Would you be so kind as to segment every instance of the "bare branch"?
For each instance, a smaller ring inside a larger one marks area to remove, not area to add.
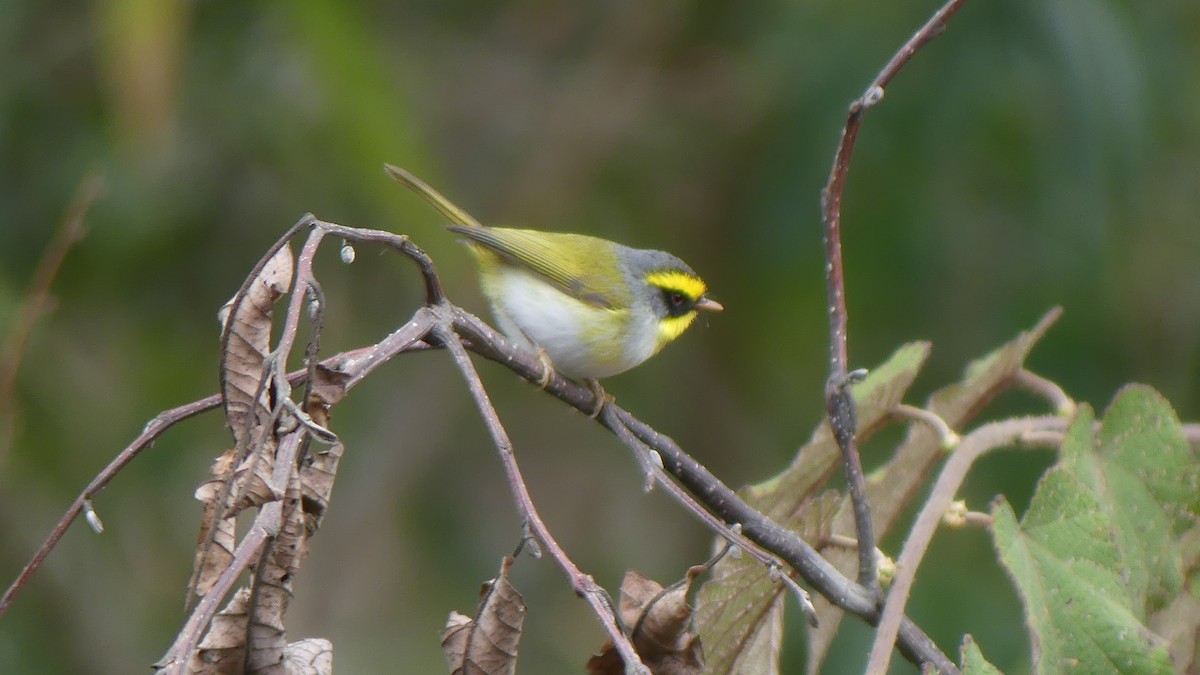
[[[827,299],[830,327],[830,375],[826,384],[825,397],[830,426],[842,452],[848,488],[853,504],[857,537],[860,543],[858,582],[877,594],[877,583],[873,556],[874,538],[860,458],[854,444],[855,425],[853,400],[848,391],[847,372],[847,316],[840,236],[840,210],[846,177],[857,134],[866,111],[881,101],[887,86],[918,50],[942,32],[950,19],[965,0],[950,0],[897,51],[861,96],[850,104],[846,122],[839,140],[830,174],[821,198],[826,264]]]
[[[952,450],[961,440],[958,434],[950,428],[949,424],[933,411],[909,405],[902,404],[895,407],[892,413],[897,418],[921,422],[931,429],[940,439],[941,448],[947,451]]]
[[[453,321],[453,313],[448,311],[444,323],[435,328],[435,333],[444,346],[449,350],[464,379],[489,432],[503,464],[517,508],[526,526],[544,550],[548,550],[552,558],[566,575],[576,593],[587,601],[601,621],[602,625],[624,660],[628,672],[649,674],[622,629],[609,597],[592,579],[577,568],[554,538],[536,510],[514,455],[511,442],[464,348],[450,328]]]
[[[15,384],[16,375],[22,354],[38,318],[48,306],[50,287],[71,247],[85,234],[84,220],[92,204],[104,189],[104,181],[101,174],[93,171],[82,179],[54,236],[44,251],[35,269],[30,286],[15,319],[10,333],[0,350],[0,411],[10,416],[16,412],[9,404]],[[4,435],[0,435],[0,449],[6,446]],[[4,419],[0,418],[0,431],[5,427]]]
[[[907,539],[896,564],[898,571],[887,596],[865,672],[874,673],[886,672],[905,605],[919,565],[939,523],[950,506],[970,467],[979,457],[991,450],[1011,445],[1032,432],[1059,431],[1066,429],[1067,419],[1048,416],[1007,420],[987,424],[964,436],[942,470]]]
[[[766,568],[773,577],[779,578],[796,596],[809,623],[814,627],[818,625],[816,611],[807,592],[803,589],[786,573],[781,569],[781,562],[742,534],[741,527],[731,527],[708,511],[690,494],[669,478],[661,462],[646,462],[642,466],[650,466],[651,478],[664,487],[670,495],[698,520],[729,544],[747,553]],[[658,453],[635,436],[629,428],[624,425],[616,414],[614,406],[606,405],[601,413],[602,424],[608,428],[628,447],[640,454]],[[710,564],[716,564],[714,559]]]
[[[0,618],[4,615],[16,594],[20,591],[45,560],[69,527],[83,510],[86,503],[99,492],[128,464],[166,430],[179,422],[217,407],[220,403],[220,395],[213,395],[160,413],[148,423],[140,434],[86,486],[52,530],[46,539],[0,598]]]

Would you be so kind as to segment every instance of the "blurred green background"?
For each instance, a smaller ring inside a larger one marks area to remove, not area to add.
[[[436,259],[452,299],[485,315],[470,261],[433,211],[382,174],[385,160],[414,170],[485,222],[585,232],[678,254],[704,275],[727,312],[709,318],[648,364],[606,382],[620,402],[675,439],[734,487],[759,480],[783,466],[819,420],[827,351],[817,202],[847,106],[897,47],[936,7],[926,2],[545,2],[277,3],[7,0],[0,3],[0,336],[8,335],[36,264],[83,175],[99,169],[109,184],[53,286],[54,306],[36,325],[0,429],[0,575],[6,585],[81,487],[159,411],[213,393],[217,384],[218,310],[269,244],[306,210],[338,223],[408,233]],[[1009,339],[1056,303],[1067,309],[1030,362],[1076,397],[1103,407],[1123,382],[1146,381],[1166,394],[1186,420],[1200,415],[1200,2],[998,1],[969,2],[944,35],[918,56],[865,121],[845,194],[844,221],[852,366],[873,366],[905,340],[932,339],[935,352],[910,401],[958,376],[964,362]],[[349,395],[333,421],[348,446],[329,515],[297,582],[289,635],[331,638],[339,673],[445,672],[437,635],[450,609],[473,612],[479,583],[492,576],[521,533],[497,461],[446,356],[437,353],[398,358]],[[200,508],[190,495],[230,436],[214,413],[173,429],[96,500],[106,534],[75,526],[0,624],[2,673],[144,673],[178,631]],[[706,555],[709,535],[660,492],[642,495],[637,465],[610,435],[492,364],[480,365],[546,519],[579,565],[612,589],[628,566],[668,583]],[[985,654],[1008,673],[1029,670],[1018,603],[982,532],[940,533],[920,575],[911,613],[952,656],[963,632],[975,633]],[[402,259],[360,247],[355,265],[341,266],[331,244],[318,262],[329,303],[325,352],[370,344],[407,319],[421,300],[417,276]],[[577,672],[604,635],[550,563],[520,559],[513,576],[530,607],[519,668],[524,675]],[[1013,451],[985,461],[969,480],[967,495],[978,510],[998,491],[1023,505],[1048,456]],[[860,671],[870,631],[848,621],[826,673]],[[786,660],[793,673],[803,661],[802,625],[791,606]],[[998,400],[996,414],[1045,409],[1025,396]],[[867,444],[870,465],[888,446]]]

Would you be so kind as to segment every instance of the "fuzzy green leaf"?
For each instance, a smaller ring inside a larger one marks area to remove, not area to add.
[[[993,534],[997,549],[1022,598],[1034,648],[1036,672],[1137,673],[1170,673],[1173,669],[1166,642],[1146,627],[1150,613],[1169,603],[1180,593],[1185,565],[1179,542],[1182,531],[1196,520],[1200,467],[1172,410],[1160,396],[1146,387],[1127,387],[1109,408],[1098,436],[1094,429],[1094,414],[1083,405],[1062,446],[1059,462],[1044,475],[1028,510],[1018,525],[1014,511],[1001,497],[994,506]]]
[[[1001,671],[985,659],[977,644],[971,635],[965,635],[961,649],[962,665],[961,669],[962,675],[1002,675]]]

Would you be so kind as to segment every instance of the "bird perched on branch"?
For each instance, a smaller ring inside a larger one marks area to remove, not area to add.
[[[707,284],[681,259],[662,251],[631,248],[611,241],[586,235],[484,226],[419,178],[398,166],[384,165],[390,176],[422,197],[455,224],[447,228],[465,239],[478,262],[483,293],[488,299],[500,328],[512,342],[537,353],[546,367],[540,385],[548,384],[552,368],[569,377],[585,379],[597,395],[597,415],[605,399],[597,379],[616,375],[642,363],[679,336],[693,323],[699,311],[721,311],[724,307],[707,296]]]

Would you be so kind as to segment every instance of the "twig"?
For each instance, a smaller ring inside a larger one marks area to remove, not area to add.
[[[865,673],[886,673],[901,618],[919,565],[939,523],[950,506],[970,467],[978,458],[990,450],[1011,445],[1032,432],[1061,431],[1066,428],[1066,420],[1059,417],[1039,417],[1007,420],[986,424],[965,436],[944,466],[905,543],[896,564],[898,570],[888,593],[866,669]]]
[[[549,552],[552,558],[566,575],[576,593],[591,605],[616,648],[623,658],[627,673],[649,673],[621,628],[621,624],[607,595],[592,579],[577,568],[554,538],[536,510],[515,458],[510,440],[462,344],[450,328],[453,324],[453,313],[447,310],[443,323],[435,327],[435,334],[450,353],[464,379],[489,432],[503,464],[517,508],[526,526],[544,550]]]
[[[34,326],[47,304],[50,287],[70,249],[85,233],[84,220],[94,201],[104,189],[103,175],[93,171],[82,179],[55,234],[39,260],[23,303],[14,321],[10,334],[0,350],[0,412],[9,407],[9,415],[14,412],[8,405],[12,395],[19,363]]]
[[[16,593],[20,591],[40,566],[84,508],[85,503],[102,490],[112,478],[165,431],[177,423],[217,407],[220,403],[220,395],[214,395],[162,412],[148,422],[139,436],[135,439],[86,486],[52,530],[46,539],[0,598],[0,618],[7,611]]]
[[[882,101],[886,88],[917,51],[944,31],[951,17],[960,9],[965,0],[948,0],[892,57],[860,97],[850,104],[845,125],[840,137],[828,181],[822,193],[821,203],[826,259],[827,296],[830,327],[830,375],[826,385],[826,407],[832,432],[842,452],[848,488],[853,504],[858,543],[858,583],[874,593],[878,592],[874,555],[874,539],[859,455],[854,445],[855,424],[853,400],[848,389],[846,333],[847,318],[840,238],[840,209],[850,160],[865,111]],[[891,599],[906,597],[911,580],[912,570],[905,568],[906,560],[903,556],[898,563],[900,571],[889,592],[888,610],[877,634],[867,673],[882,673],[887,666],[879,667],[889,657],[902,615],[903,600],[896,602]],[[944,503],[934,517],[946,509]],[[876,656],[886,650],[881,660]]]
[[[850,104],[845,125],[840,137],[829,177],[820,197],[824,235],[830,339],[830,373],[825,390],[826,407],[832,432],[842,452],[844,469],[853,506],[859,550],[858,582],[874,593],[878,591],[874,559],[874,537],[861,463],[854,441],[856,426],[853,400],[848,389],[847,318],[843,264],[840,237],[840,207],[854,144],[865,112],[882,100],[886,87],[918,50],[943,31],[949,19],[965,0],[950,0],[897,51],[861,96]]]
[[[732,528],[707,510],[690,494],[669,478],[661,463],[649,462],[642,464],[650,467],[650,477],[665,488],[670,495],[698,520],[727,542],[729,546],[735,546],[744,551],[765,567],[773,578],[778,578],[797,598],[808,622],[815,628],[819,624],[816,610],[807,591],[800,587],[791,576],[783,571],[779,561],[744,535],[740,527]],[[613,406],[605,405],[600,417],[608,417],[601,422],[608,428],[628,447],[640,454],[657,453],[635,436],[631,430],[622,423]]]
[[[899,404],[891,411],[894,417],[921,422],[931,429],[938,436],[941,448],[947,451],[952,450],[961,440],[958,434],[951,429],[948,423],[931,410],[903,404]]]
[[[1195,449],[1200,450],[1200,424],[1194,423],[1188,423],[1183,425],[1184,433],[1190,444]]]
[[[1069,418],[1074,414],[1076,407],[1074,400],[1057,384],[1023,368],[1016,373],[1014,380],[1017,386],[1043,398],[1053,405],[1056,413],[1060,416]]]

